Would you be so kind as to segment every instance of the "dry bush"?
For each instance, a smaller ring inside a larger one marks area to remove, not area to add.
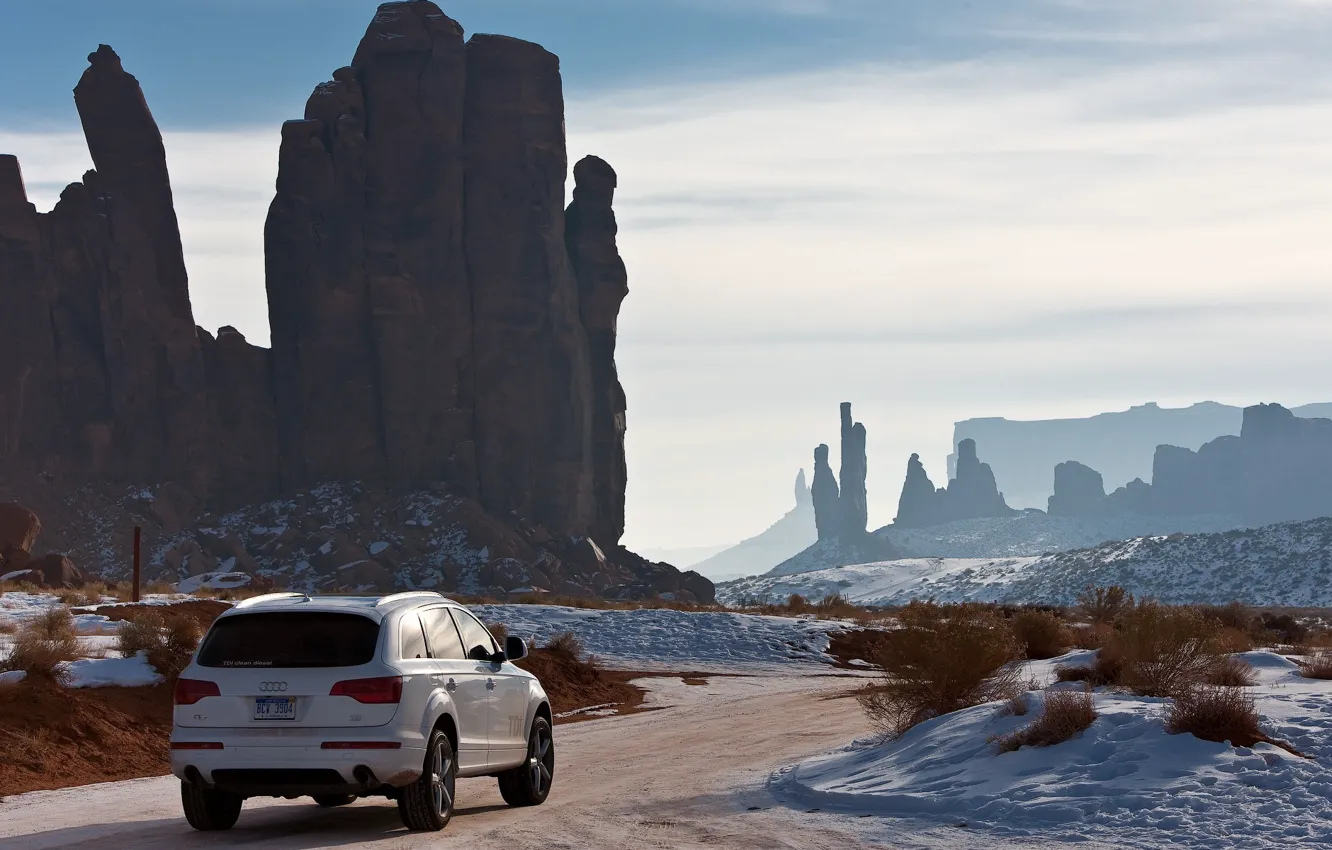
[[[503,647],[509,634],[507,624],[496,622],[486,624],[487,629],[501,647]]]
[[[580,639],[570,630],[551,636],[543,648],[553,653],[577,659],[583,656],[585,649]]]
[[[0,662],[0,672],[21,670],[34,679],[42,679],[62,684],[69,679],[65,664],[82,656],[74,622],[67,607],[53,607],[23,623],[16,631],[9,657]]]
[[[1208,671],[1203,681],[1208,685],[1234,687],[1250,687],[1256,685],[1258,681],[1257,673],[1251,665],[1241,659],[1227,654],[1219,660],[1212,669]]]
[[[1002,717],[1015,716],[1025,716],[1029,710],[1029,706],[1026,693],[1020,693],[1014,695],[1003,704],[998,712],[998,716]]]
[[[1024,648],[1026,659],[1039,660],[1051,658],[1061,655],[1073,644],[1073,638],[1069,629],[1059,617],[1050,612],[1035,610],[1028,610],[1019,613],[1010,620],[1010,626],[1016,639]]]
[[[1217,645],[1220,650],[1227,653],[1241,653],[1253,650],[1255,646],[1253,637],[1250,632],[1233,628],[1229,626],[1222,626],[1217,633]]]
[[[1250,746],[1268,738],[1261,732],[1254,698],[1244,691],[1230,687],[1201,685],[1184,689],[1175,695],[1165,714],[1165,728],[1171,734],[1190,733],[1201,739],[1217,742],[1229,742],[1236,746]]]
[[[1249,607],[1238,601],[1233,601],[1223,606],[1209,605],[1196,606],[1200,613],[1217,621],[1224,627],[1248,633],[1254,624],[1255,614]]]
[[[1091,691],[1055,690],[1045,692],[1043,710],[1040,716],[1030,724],[1007,735],[996,738],[993,742],[999,753],[1013,752],[1024,746],[1049,746],[1066,741],[1091,726],[1097,716]]]
[[[860,700],[872,723],[893,738],[919,723],[942,714],[1000,699],[1012,698],[1018,691],[1017,672],[1010,664],[1021,656],[1021,648],[1003,618],[991,610],[969,605],[943,606],[932,603],[913,602],[898,613],[901,628],[886,633],[871,661],[884,670],[884,680],[861,691]]]
[[[1060,682],[1084,682],[1093,688],[1119,685],[1123,674],[1123,661],[1112,652],[1101,650],[1089,666],[1061,666],[1054,669],[1056,680]]]
[[[123,657],[130,658],[140,652],[144,652],[150,665],[166,678],[172,679],[178,676],[189,664],[202,636],[201,629],[195,621],[181,616],[166,616],[154,611],[144,611],[129,619],[120,622],[118,628],[117,649]]]
[[[1113,628],[1106,624],[1093,623],[1079,626],[1071,629],[1073,640],[1073,645],[1081,649],[1098,650],[1105,646],[1113,634]]]
[[[1276,615],[1264,611],[1261,615],[1262,630],[1275,634],[1276,642],[1289,645],[1302,645],[1308,637],[1308,630],[1291,615],[1287,613]]]
[[[1311,653],[1304,661],[1298,662],[1302,676],[1306,678],[1325,680],[1332,680],[1332,651],[1322,650]]]
[[[70,607],[80,607],[88,605],[96,599],[96,597],[91,597],[81,588],[62,588],[55,591],[54,595],[59,602],[64,605]]]
[[[1192,608],[1167,606],[1154,603],[1142,603],[1121,617],[1119,628],[1101,655],[1122,662],[1121,683],[1141,696],[1166,697],[1204,681],[1224,656],[1218,642],[1219,624]]]
[[[18,624],[10,620],[0,621],[0,634],[14,634],[18,629]]]
[[[1077,595],[1077,608],[1090,622],[1098,624],[1113,624],[1121,615],[1134,608],[1134,598],[1122,586],[1094,587],[1090,585]]]

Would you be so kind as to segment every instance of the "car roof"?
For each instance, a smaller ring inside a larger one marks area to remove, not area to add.
[[[410,591],[383,596],[308,595],[300,592],[287,592],[266,594],[242,600],[219,616],[223,617],[248,613],[290,611],[309,611],[354,613],[366,616],[378,622],[395,612],[434,603],[441,603],[460,608],[459,603],[433,591]]]

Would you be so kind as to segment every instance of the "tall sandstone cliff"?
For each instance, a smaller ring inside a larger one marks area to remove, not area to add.
[[[616,244],[613,168],[592,156],[575,165],[573,202],[564,209],[567,160],[559,58],[533,43],[479,34],[470,38],[433,3],[417,0],[381,5],[350,63],[314,89],[301,118],[282,125],[277,187],[264,231],[272,349],[252,346],[232,327],[212,335],[195,326],[162,139],[137,82],[109,46],[98,47],[74,94],[95,168],[66,189],[52,212],[40,215],[27,199],[17,160],[0,155],[0,473],[41,474],[60,482],[177,483],[210,507],[228,507],[333,480],[358,479],[399,488],[445,484],[451,493],[478,501],[491,515],[554,535],[591,536],[610,552],[624,531],[626,401],[615,370],[616,318],[628,284]]]

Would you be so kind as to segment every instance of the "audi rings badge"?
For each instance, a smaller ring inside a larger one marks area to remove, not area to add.
[[[266,693],[279,693],[286,692],[288,688],[288,682],[270,681],[260,682],[259,691]]]

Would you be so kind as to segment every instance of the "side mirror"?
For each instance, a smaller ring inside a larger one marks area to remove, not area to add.
[[[504,653],[509,661],[525,658],[528,654],[527,644],[521,637],[510,635],[506,637]]]
[[[468,655],[469,659],[475,661],[494,662],[493,654],[484,646],[478,645],[471,649]]]

